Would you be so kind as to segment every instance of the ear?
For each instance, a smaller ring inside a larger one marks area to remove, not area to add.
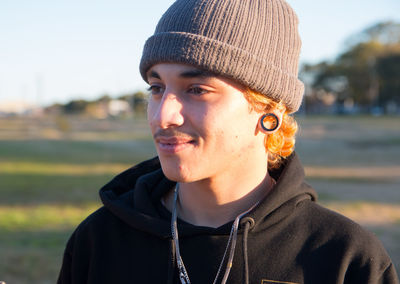
[[[277,131],[280,127],[282,122],[284,111],[278,109],[274,109],[269,112],[262,115],[259,120],[258,125],[258,130],[263,133],[266,134],[271,134]]]

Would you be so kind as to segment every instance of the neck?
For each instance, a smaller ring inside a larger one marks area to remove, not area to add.
[[[265,169],[244,174],[238,174],[234,179],[221,177],[198,181],[190,183],[180,183],[179,195],[177,205],[177,212],[179,218],[189,223],[200,226],[218,227],[235,219],[241,213],[247,210],[269,193],[273,185],[273,181]],[[166,196],[165,202],[168,209],[172,212],[173,204],[173,191]]]

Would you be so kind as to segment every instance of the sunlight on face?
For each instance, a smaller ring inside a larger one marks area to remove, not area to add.
[[[166,63],[153,66],[147,73],[151,92],[148,108],[148,120],[164,173],[169,179],[181,182],[190,182],[222,176],[231,176],[237,174],[256,157],[265,154],[261,135],[256,135],[256,128],[260,114],[253,112],[243,94],[244,88],[239,84],[233,81],[187,65]]]

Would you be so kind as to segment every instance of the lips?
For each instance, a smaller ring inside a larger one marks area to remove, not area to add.
[[[168,137],[158,136],[155,140],[156,144],[161,152],[169,153],[171,154],[179,152],[194,146],[195,140],[191,137],[182,137],[178,136]]]

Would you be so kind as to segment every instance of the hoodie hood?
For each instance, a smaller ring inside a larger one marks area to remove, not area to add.
[[[154,157],[131,168],[118,175],[100,190],[100,197],[105,207],[121,220],[134,228],[162,238],[171,238],[171,229],[170,221],[162,217],[157,209],[161,197],[169,191],[173,189],[176,183],[167,179],[162,172],[158,157]],[[276,180],[276,184],[270,193],[251,211],[245,216],[254,219],[253,231],[263,230],[289,216],[300,202],[307,200],[316,201],[317,197],[315,192],[304,180],[305,174],[297,154],[293,153],[278,170],[270,171],[271,176]],[[218,228],[201,227],[182,222],[179,225],[179,235],[183,237],[201,234],[213,234],[218,235],[230,233],[232,222],[225,224]]]

